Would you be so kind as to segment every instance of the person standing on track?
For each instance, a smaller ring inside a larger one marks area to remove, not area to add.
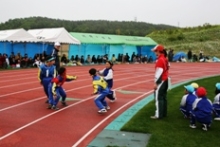
[[[60,49],[60,45],[61,46],[59,42],[55,42],[53,51],[52,52],[51,57],[52,55],[55,59],[56,72],[57,70],[58,72],[58,70],[60,67],[60,61],[58,53]]]
[[[48,103],[49,99],[48,88],[48,86],[51,80],[56,77],[56,69],[54,65],[54,59],[55,61],[54,57],[50,56],[49,55],[46,59],[46,63],[41,65],[39,68],[38,74],[38,78],[40,82],[40,83],[43,87],[45,93],[47,97],[46,103]]]
[[[154,51],[157,57],[156,65],[155,66],[155,72],[154,89],[154,93],[156,109],[155,114],[156,115],[150,117],[153,119],[160,119],[167,116],[167,98],[168,80],[168,74],[169,64],[167,59],[164,55],[165,53],[164,46],[160,45],[158,45],[153,48],[152,51]]]
[[[60,109],[57,106],[57,105],[60,99],[61,96],[62,98],[62,104],[63,106],[67,106],[66,101],[65,103],[66,97],[66,93],[62,87],[62,85],[63,85],[65,81],[69,81],[76,80],[77,78],[77,76],[68,76],[66,73],[66,68],[62,67],[61,68],[60,67],[58,71],[58,75],[57,77],[52,79],[52,80],[49,84],[48,92],[49,96],[49,104],[48,109],[52,109],[56,110]]]
[[[103,77],[106,81],[108,85],[109,91],[110,89],[110,94],[106,97],[110,99],[110,102],[115,102],[116,98],[117,100],[116,96],[115,91],[113,91],[111,90],[113,86],[113,71],[112,66],[113,68],[113,63],[111,61],[107,61],[106,64],[106,68],[102,69],[104,70],[98,71],[99,75],[103,76]]]

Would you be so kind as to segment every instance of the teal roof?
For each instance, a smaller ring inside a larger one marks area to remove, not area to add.
[[[155,41],[148,37],[131,36],[113,35],[102,34],[84,33],[80,33],[70,32],[70,35],[77,39],[82,43],[93,44],[122,44],[129,45],[142,46],[157,45],[157,43]]]

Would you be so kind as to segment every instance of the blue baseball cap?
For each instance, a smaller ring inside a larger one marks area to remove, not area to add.
[[[220,89],[220,83],[216,83],[216,87],[219,91]]]
[[[195,90],[193,86],[191,85],[186,85],[188,86],[184,86],[187,91],[191,93],[193,93]]]

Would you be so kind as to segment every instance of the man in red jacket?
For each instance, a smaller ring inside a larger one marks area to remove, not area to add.
[[[156,110],[154,116],[151,116],[152,119],[159,119],[167,116],[167,100],[166,98],[168,86],[168,73],[169,65],[167,58],[164,56],[166,51],[165,51],[163,46],[161,45],[157,45],[156,47],[151,50],[154,51],[157,57],[157,59],[155,67],[155,72],[154,89],[154,93]]]

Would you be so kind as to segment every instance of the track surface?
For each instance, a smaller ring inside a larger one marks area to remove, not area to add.
[[[37,79],[37,69],[16,70],[4,71],[0,71],[0,79],[1,83],[0,92],[0,146],[3,147],[72,147],[71,146],[84,147],[107,125],[128,108],[139,100],[152,93],[154,74],[154,64],[137,64],[135,65],[114,65],[114,90],[115,88],[118,100],[114,103],[108,103],[111,108],[106,114],[101,115],[97,113],[97,109],[94,103],[94,96],[90,96],[91,92],[93,91],[91,78],[88,73],[88,71],[92,66],[76,67],[67,67],[67,73],[70,75],[76,75],[79,77],[76,81],[66,82],[63,86],[67,93],[67,100],[68,106],[63,108],[59,103],[60,110],[56,111],[46,109],[47,105],[45,102],[46,98],[42,88]],[[172,83],[177,83],[192,79],[219,74],[219,63],[174,63],[171,64],[170,75],[172,79]],[[103,69],[105,65],[96,65],[95,68],[99,69]],[[127,104],[133,100],[135,101],[129,104]]]

